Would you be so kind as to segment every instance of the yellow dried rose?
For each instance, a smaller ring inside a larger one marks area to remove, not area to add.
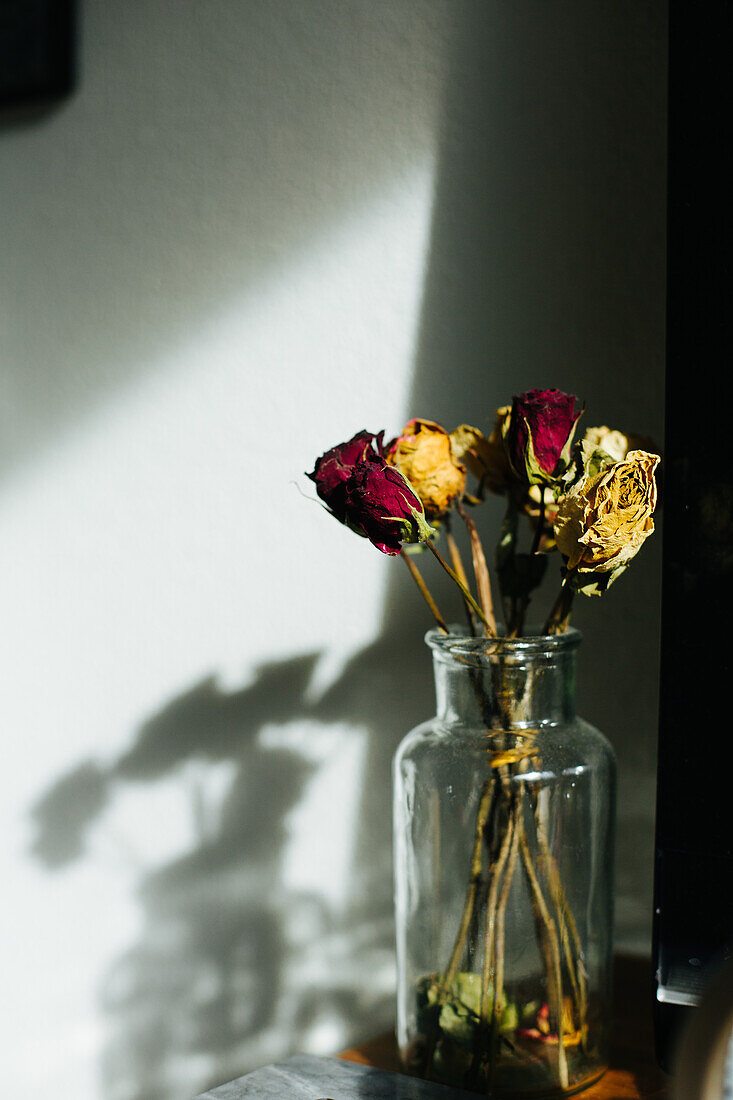
[[[660,460],[659,456],[642,450],[633,450],[621,461],[613,463],[601,471],[584,477],[560,500],[554,523],[555,541],[565,560],[571,583],[588,594],[601,594],[628,564],[654,529],[652,516],[657,500],[655,470]]]
[[[496,410],[496,420],[493,430],[488,438],[477,428],[464,424],[455,429],[450,436],[454,455],[456,459],[464,463],[479,482],[481,487],[500,495],[504,494],[513,478],[503,439],[503,428],[511,412],[511,406],[503,406]]]
[[[385,454],[386,461],[397,468],[408,481],[422,502],[426,515],[433,520],[445,514],[454,502],[465,490],[466,470],[454,454],[450,434],[436,422],[416,418],[408,422],[400,436],[389,444]]]

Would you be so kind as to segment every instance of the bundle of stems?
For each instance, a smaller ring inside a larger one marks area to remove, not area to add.
[[[512,732],[515,717],[506,687],[501,681],[500,664],[492,669],[494,706],[499,705],[499,729],[493,723],[480,669],[469,664],[471,683],[487,726],[487,776],[480,793],[462,911],[449,959],[436,980],[431,1021],[418,1072],[429,1079],[440,1038],[440,1017],[465,958],[475,967],[480,962],[481,988],[471,1064],[465,1083],[468,1088],[489,1088],[504,1041],[498,1026],[507,1003],[505,988],[506,917],[510,890],[518,871],[523,875],[532,906],[535,933],[544,972],[550,1028],[557,1035],[556,1078],[561,1088],[567,1088],[569,1080],[566,1050],[569,1029],[583,1037],[586,1029],[587,993],[581,941],[550,846],[539,795],[540,782],[528,777],[542,771],[536,734],[522,727],[520,736]],[[455,511],[467,530],[477,595],[472,592],[450,520],[445,522],[450,565],[431,541],[424,544],[461,592],[469,631],[475,637],[499,638],[488,565],[475,524],[461,503]],[[572,604],[572,589],[566,582],[552,606],[543,630],[547,635],[567,630]],[[518,598],[515,589],[502,593],[502,602],[510,617],[506,634],[517,637],[523,627],[529,592]],[[450,632],[415,560],[415,554],[402,555],[440,630]],[[516,521],[511,502],[497,557],[504,553],[504,575],[512,575],[510,556],[516,554]],[[536,554],[542,535],[544,515],[540,515],[531,553]],[[572,1002],[571,1024],[564,1004],[568,995]],[[475,941],[479,944],[479,960],[471,958]]]

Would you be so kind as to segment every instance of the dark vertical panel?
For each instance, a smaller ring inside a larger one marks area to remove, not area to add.
[[[73,0],[0,0],[0,104],[20,104],[62,96],[71,91],[74,81],[74,37],[75,25]]]
[[[731,197],[732,193],[730,88],[733,41],[733,4],[719,1],[701,4],[672,0],[670,13],[667,382],[665,452],[662,645],[655,899],[656,1011],[658,1048],[661,1061],[668,1065],[676,1028],[706,980],[706,971],[731,952],[733,937],[733,771],[733,724],[729,716],[733,687],[733,663],[730,640],[733,621],[733,280],[731,276]]]

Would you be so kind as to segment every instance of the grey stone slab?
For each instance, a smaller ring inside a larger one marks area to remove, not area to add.
[[[234,1081],[203,1093],[194,1100],[306,1100],[476,1100],[475,1094],[356,1064],[333,1058],[322,1058],[305,1055],[297,1055],[287,1060],[259,1069]]]

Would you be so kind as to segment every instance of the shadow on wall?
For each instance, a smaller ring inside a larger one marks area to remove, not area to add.
[[[202,1063],[208,1067],[210,1085],[235,1076],[283,1050],[307,1048],[320,1024],[338,1021],[342,1034],[355,1039],[368,1025],[386,1027],[393,1013],[391,982],[391,876],[389,759],[404,732],[430,709],[429,662],[404,662],[405,640],[394,635],[356,654],[333,685],[317,701],[309,701],[307,689],[317,658],[311,655],[261,666],[251,687],[227,694],[208,679],[172,702],[143,726],[130,750],[107,769],[87,761],[59,781],[34,807],[35,858],[53,870],[84,856],[86,838],[126,783],[150,784],[176,774],[186,762],[231,763],[234,772],[223,800],[208,814],[199,806],[200,841],[187,855],[144,877],[138,886],[144,929],[139,942],[113,965],[102,984],[102,1002],[114,1025],[103,1068],[106,1095],[127,1100],[165,1100],[178,1095],[176,1081],[195,1088]],[[300,798],[311,771],[303,754],[268,744],[262,730],[291,721],[365,725],[380,764],[367,767],[379,786],[365,788],[366,831],[379,847],[369,861],[356,857],[347,909],[338,920],[324,900],[283,886],[282,859],[287,840],[287,817]],[[387,991],[369,981],[385,964],[390,978]]]
[[[391,956],[390,759],[402,734],[432,709],[431,669],[421,639],[426,623],[424,608],[396,566],[389,585],[381,637],[354,657],[323,697],[313,700],[308,690],[316,654],[263,666],[251,687],[228,694],[206,679],[147,721],[129,751],[106,770],[84,762],[36,805],[36,855],[49,869],[83,856],[86,833],[126,784],[154,783],[188,760],[230,763],[233,777],[220,806],[202,822],[199,841],[188,854],[145,878],[139,886],[144,928],[139,941],[108,973],[102,994],[114,1028],[104,1067],[106,1094],[116,1100],[171,1100],[202,1085],[200,1064],[213,1084],[267,1060],[282,1033],[292,1049],[305,1046],[319,1020],[339,1019],[354,1039],[384,1025],[392,1014],[391,991],[376,989],[368,980]],[[514,392],[533,385],[553,385],[582,394],[591,418],[661,436],[664,275],[664,17],[661,3],[526,3],[511,4],[462,3],[445,103],[432,235],[409,413],[485,426],[491,410]],[[578,624],[589,634],[582,660],[579,710],[614,740],[621,762],[620,924],[627,946],[644,946],[648,934],[654,761],[659,540],[602,603],[578,608]],[[263,737],[266,727],[307,720],[366,729],[362,796],[348,905],[337,923],[317,898],[287,895],[281,882],[286,823],[313,771],[306,758]],[[236,258],[214,234],[202,259],[211,301],[224,292]],[[264,212],[258,231],[277,255],[300,239],[303,222],[273,226]],[[211,184],[212,170],[187,150],[182,170],[193,169],[197,195],[213,206],[227,200]],[[265,168],[248,165],[240,186],[257,195],[277,176],[275,149],[266,152]],[[182,289],[170,283],[182,257],[167,256],[163,312],[175,323]],[[295,111],[310,140],[328,141],[312,131],[322,89],[313,88]],[[240,135],[223,130],[218,158],[239,147]],[[482,523],[487,534],[497,529],[498,509],[490,502]],[[291,186],[298,177],[298,159],[281,150]],[[314,213],[325,217],[330,201],[328,188]],[[323,41],[314,33],[314,50],[329,50],[330,30]],[[447,588],[436,580],[437,599],[448,608]],[[214,103],[205,99],[200,111],[205,125]],[[155,319],[143,311],[141,325],[151,331]],[[248,8],[263,20],[265,5]]]

